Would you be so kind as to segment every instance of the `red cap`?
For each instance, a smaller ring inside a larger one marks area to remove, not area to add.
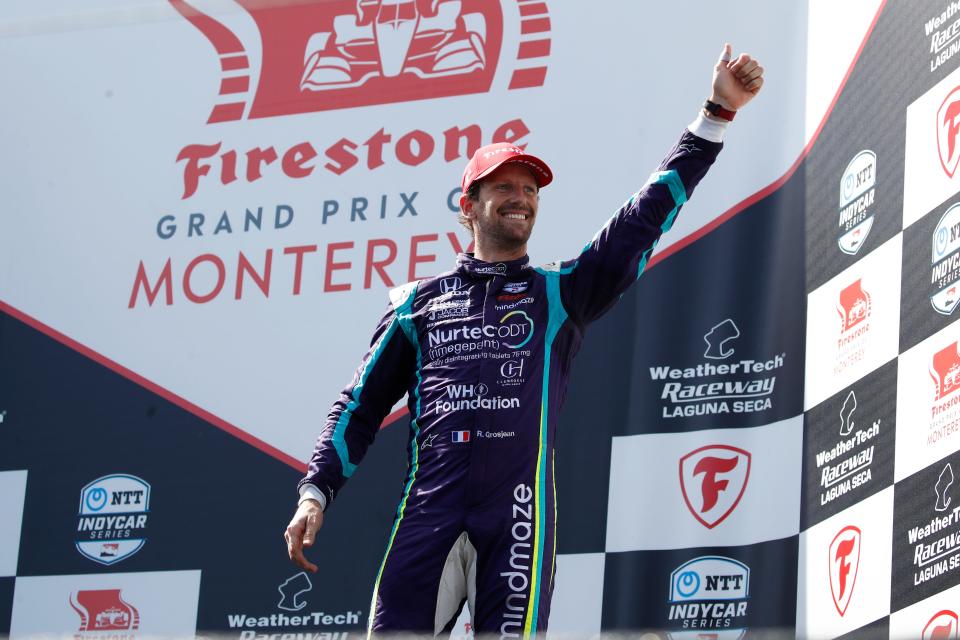
[[[534,156],[527,154],[520,148],[509,143],[495,143],[478,148],[464,170],[461,186],[465,194],[471,183],[488,175],[504,163],[511,162],[520,163],[531,171],[539,188],[547,186],[553,179],[552,172],[545,162]]]

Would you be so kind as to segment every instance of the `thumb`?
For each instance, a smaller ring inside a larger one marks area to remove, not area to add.
[[[729,43],[725,43],[723,50],[718,60],[718,66],[726,67],[732,59],[732,45]]]

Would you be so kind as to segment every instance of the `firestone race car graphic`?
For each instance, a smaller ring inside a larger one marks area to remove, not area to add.
[[[108,589],[104,590],[80,590],[70,596],[70,604],[80,617],[81,621],[78,630],[82,632],[86,631],[101,632],[139,629],[140,621],[139,611],[132,605],[123,600],[120,589]]]
[[[262,50],[258,52],[221,23],[184,0],[169,0],[172,6],[207,38],[218,55],[222,72],[218,101],[208,118],[209,123],[293,114],[488,92],[500,62],[513,65],[509,90],[542,86],[546,78],[550,25],[546,3],[517,7],[515,3],[507,3],[524,37],[517,52],[502,52],[505,16],[499,0],[338,0],[290,3],[276,8],[256,0],[237,0],[258,26]],[[260,78],[252,78],[252,60],[260,59]]]

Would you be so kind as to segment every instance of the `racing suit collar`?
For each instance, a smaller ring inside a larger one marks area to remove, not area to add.
[[[458,269],[470,275],[478,277],[489,277],[493,276],[508,277],[516,277],[525,275],[529,269],[529,257],[525,255],[521,258],[515,260],[492,263],[477,259],[473,253],[459,253],[457,259]]]

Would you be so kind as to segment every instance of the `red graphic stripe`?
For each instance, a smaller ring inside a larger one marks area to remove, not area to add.
[[[550,31],[550,18],[539,18],[537,19],[527,19],[521,21],[521,34],[526,34],[546,32]]]
[[[179,13],[204,34],[220,55],[235,53],[245,53],[244,47],[238,38],[224,25],[190,5],[184,0],[169,0],[171,4]]]
[[[249,88],[249,76],[235,76],[235,77],[222,78],[219,94],[223,95],[243,93],[247,92]]]
[[[508,90],[541,86],[544,84],[547,67],[534,67],[536,68],[519,69],[514,72],[509,85]]]
[[[518,59],[524,59],[548,56],[550,52],[551,40],[547,39],[537,40],[521,42],[519,48]]]
[[[65,346],[105,367],[220,429],[300,472],[305,472],[306,464],[302,461],[298,460],[232,424],[218,417],[178,395],[162,387],[118,363],[72,339],[49,326],[0,300],[0,310]]]
[[[791,167],[778,179],[735,205],[699,229],[654,255],[647,265],[648,269],[693,243],[711,232],[744,210],[778,190],[791,178],[813,147],[831,114],[879,19],[888,0],[883,0],[870,25],[830,104],[812,137]]]
[[[222,56],[220,59],[222,71],[228,71],[244,69],[249,68],[249,61],[246,55]]]
[[[240,120],[243,115],[245,107],[245,103],[233,103],[216,105],[212,111],[207,124],[222,122]]]
[[[519,6],[519,10],[521,17],[526,17],[534,15],[538,15],[547,14],[548,12],[546,3],[539,2],[541,3],[529,4],[522,4]]]

